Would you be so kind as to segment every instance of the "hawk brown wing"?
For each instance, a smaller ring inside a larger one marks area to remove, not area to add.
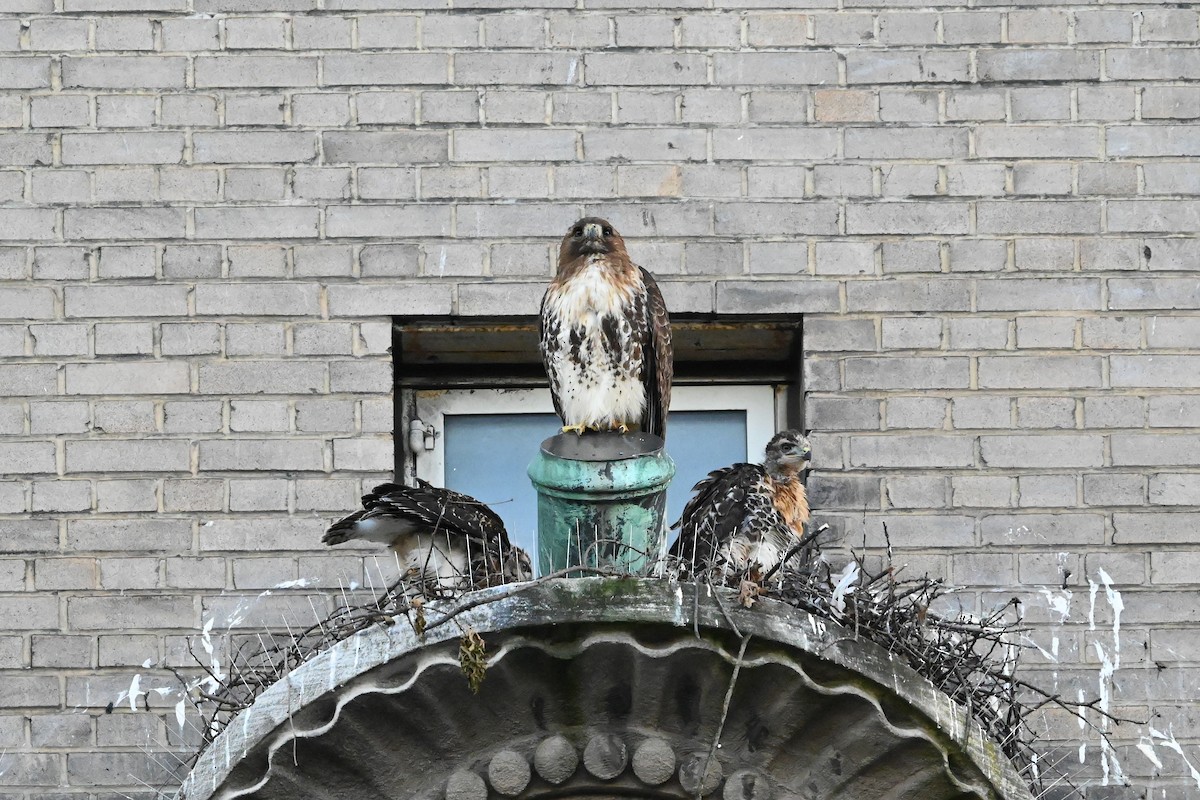
[[[687,503],[680,518],[671,527],[681,529],[669,553],[696,567],[713,564],[722,544],[730,540],[741,527],[748,494],[765,479],[765,472],[761,466],[747,463],[739,463],[711,472],[693,487],[694,494]]]
[[[650,346],[645,349],[645,362],[643,376],[647,403],[642,428],[648,432],[665,438],[667,413],[669,409],[673,371],[673,355],[670,322],[665,302],[654,278],[646,269],[639,267],[646,291],[647,332]]]
[[[669,553],[681,560],[688,571],[695,572],[714,568],[725,574],[741,573],[766,557],[771,563],[757,563],[763,570],[772,568],[788,545],[796,536],[776,507],[774,494],[765,469],[761,465],[740,463],[710,473],[694,487],[695,494],[688,502],[680,519],[673,526],[681,529]],[[772,557],[758,547],[758,542],[768,542],[779,554]]]
[[[547,374],[552,401],[556,415],[563,419],[563,411],[560,399],[561,388],[558,379],[558,372],[552,364],[552,354],[555,350],[559,333],[557,328],[562,322],[556,317],[548,318],[546,307],[548,299],[551,295],[549,289],[543,296],[540,306],[538,324],[539,348],[544,370]]]

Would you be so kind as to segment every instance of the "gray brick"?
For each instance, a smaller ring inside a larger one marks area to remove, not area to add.
[[[781,91],[755,90],[750,93],[749,117],[752,122],[770,123],[775,122],[807,122],[809,95],[803,90]]]
[[[1014,479],[1000,476],[955,476],[951,479],[952,487],[953,506],[983,508],[1007,507],[1011,505],[1011,497],[1013,490]]]
[[[1200,77],[1200,54],[1194,49],[1176,48],[1146,47],[1125,49],[1113,48],[1105,50],[1106,70],[1109,80],[1173,80],[1192,79]]]
[[[978,73],[981,81],[990,82],[1068,80],[1098,80],[1100,73],[1099,52],[1095,50],[1077,49],[1016,49],[982,50],[978,53]],[[1115,77],[1110,68],[1109,79]]]
[[[953,349],[971,350],[975,349],[988,350],[1004,350],[1007,344],[1009,324],[1007,319],[975,318],[953,318],[948,321],[949,335],[949,346]]]
[[[1149,484],[1149,502],[1154,505],[1169,506],[1189,506],[1200,505],[1200,484],[1197,480],[1197,476],[1189,473],[1159,473],[1150,477]]]
[[[1075,356],[999,356],[979,358],[979,384],[981,388],[1058,388],[1100,387],[1102,380],[1100,358]]]
[[[1071,317],[1019,317],[1016,321],[1016,341],[1019,349],[1073,348],[1075,341],[1075,319]]]
[[[193,135],[193,159],[200,163],[279,163],[306,162],[315,158],[317,152],[316,139],[312,134],[295,132],[247,132],[198,132]]]
[[[713,132],[713,155],[715,159],[740,160],[783,159],[809,160],[834,158],[838,148],[837,132],[831,129],[815,129],[804,131],[767,129],[747,130],[740,129],[724,130],[718,129]]]
[[[615,129],[590,131],[585,132],[583,138],[583,149],[586,157],[591,160],[701,160],[705,159],[706,139],[704,132],[699,130],[673,130],[669,129],[653,130]],[[561,158],[573,157],[573,149],[569,152],[562,150]]]
[[[1107,127],[1107,155],[1118,157],[1143,156],[1184,156],[1193,154],[1200,145],[1200,125],[1161,125],[1125,126],[1116,125]]]
[[[1109,307],[1114,310],[1123,309],[1194,309],[1200,306],[1200,287],[1188,279],[1158,277],[1151,279],[1129,278],[1113,279],[1109,280]]]
[[[892,397],[887,401],[886,412],[887,425],[889,429],[943,429],[950,401],[943,398],[911,397]]]
[[[157,286],[129,285],[125,286],[72,286],[65,289],[65,302],[66,316],[86,318],[116,316],[120,317],[139,316],[185,316],[187,312],[187,287],[179,285],[163,285]]]
[[[752,282],[742,281],[722,281],[717,284],[716,309],[718,313],[818,313],[838,310],[837,285],[824,282],[800,280],[789,281]]]
[[[1157,162],[1144,165],[1145,194],[1188,194],[1200,178],[1200,165],[1190,163],[1170,162]]]
[[[717,83],[725,85],[835,85],[837,81],[837,59],[833,52],[792,52],[785,53],[714,53],[713,58]],[[649,83],[656,67],[675,71],[671,64],[671,59],[668,55],[665,63],[649,63],[636,66],[637,70],[647,69],[652,71],[643,73],[638,83]],[[702,69],[690,83],[701,83]],[[589,75],[592,66],[589,60]]]
[[[449,206],[422,206],[414,204],[403,206],[330,206],[326,213],[326,224],[329,235],[339,237],[358,237],[389,236],[394,230],[404,230],[410,235],[445,235],[449,233]]]
[[[66,443],[66,470],[71,473],[88,472],[152,472],[185,471],[189,469],[189,447],[187,442],[170,440],[120,441],[90,440],[86,441],[70,441]]]
[[[476,53],[459,53],[454,56],[455,83],[490,86],[497,85],[568,85],[574,83],[579,66],[578,56],[572,54],[480,52]],[[592,59],[596,54],[588,54],[587,59],[589,76],[593,73]],[[595,67],[597,80],[604,73],[605,67],[601,65]],[[432,83],[446,83],[444,69],[441,79],[428,81]],[[405,84],[421,81],[405,80]]]
[[[846,228],[848,233],[871,234],[920,234],[939,233],[944,234],[967,233],[969,224],[967,204],[947,202],[888,202],[884,203],[862,203],[847,207]]]
[[[848,158],[866,158],[874,160],[891,158],[908,159],[965,158],[967,151],[967,130],[959,128],[910,128],[890,127],[886,129],[852,128],[845,131],[845,153]]]
[[[980,524],[983,543],[997,545],[1027,544],[1048,547],[1060,547],[1064,545],[1077,545],[1102,544],[1104,539],[1104,520],[1102,516],[1093,514],[1021,514],[984,516]]]
[[[748,194],[752,197],[783,198],[800,198],[806,195],[806,181],[808,173],[807,168],[796,166],[778,166],[770,168],[754,166],[749,166],[748,171]],[[870,185],[869,171],[865,182]],[[832,194],[826,191],[826,195]]]
[[[1132,41],[1132,15],[1124,11],[1107,11],[1082,10],[1075,12],[1075,31],[1076,41],[1082,43],[1101,43],[1114,42],[1127,43]]]
[[[956,583],[987,586],[1009,586],[1016,581],[1016,572],[1013,566],[1014,559],[1012,553],[968,553],[955,555],[951,557],[953,579]]]
[[[818,242],[815,249],[816,275],[849,275],[876,274],[875,244],[868,242]],[[801,243],[784,245],[779,243],[752,244],[751,255],[751,272],[762,272],[773,263],[785,268],[790,264],[793,269],[802,273],[807,271],[807,244]],[[789,260],[784,253],[775,252],[780,247],[795,248],[795,257]],[[762,267],[757,261],[766,262]]]
[[[977,213],[979,231],[989,233],[1017,233],[1028,234],[1051,233],[1077,233],[1098,232],[1100,223],[1100,208],[1098,203],[1089,201],[1051,202],[1005,200],[1001,201],[980,201]],[[1110,230],[1122,230],[1113,225],[1110,211]]]
[[[1114,535],[1113,541],[1122,545],[1161,543],[1177,543],[1184,544],[1194,542],[1194,533],[1200,522],[1200,514],[1173,512],[1113,512]]]
[[[199,445],[199,467],[201,471],[227,470],[248,471],[268,470],[323,471],[323,445],[321,441],[268,439],[233,439],[201,441]]]
[[[1082,340],[1084,347],[1092,349],[1137,349],[1141,342],[1141,320],[1133,317],[1105,317],[1083,319],[1083,336]]]
[[[1051,397],[1020,397],[1017,401],[1018,423],[1021,428],[1072,429],[1076,427],[1076,403],[1073,398]]]
[[[827,319],[818,318],[805,322],[804,343],[806,350],[811,352],[862,351],[872,351],[877,350],[875,324],[872,320],[848,319]]]
[[[867,510],[874,511],[879,509],[881,500],[880,483],[879,478],[853,475],[817,474],[809,478],[808,488],[810,500],[819,508],[833,510]]]
[[[1104,120],[1109,121],[1128,120],[1134,117],[1135,92],[1132,87],[1088,86],[1079,88],[1077,92],[1079,118],[1087,120]]]
[[[813,182],[816,195],[836,197],[853,196],[866,196],[872,194],[872,179],[870,167],[858,165],[817,165],[813,171]],[[799,191],[803,195],[803,175],[801,171]],[[777,172],[779,168],[764,171],[770,175]]]
[[[290,420],[288,406],[285,401],[255,401],[238,399],[230,402],[230,430],[234,432],[284,432],[290,428]]]
[[[72,395],[108,395],[115,386],[137,386],[139,390],[160,395],[164,393],[186,393],[191,386],[186,363],[178,360],[159,363],[73,363],[66,367],[66,391]]]
[[[893,508],[918,509],[945,508],[948,480],[944,478],[922,476],[918,477],[890,477],[887,482],[887,496],[889,505]]]
[[[893,197],[929,197],[939,193],[940,176],[938,168],[932,164],[898,164],[886,166],[881,170],[882,195]]]
[[[995,468],[1018,467],[1036,463],[1041,467],[1097,467],[1103,465],[1103,437],[1091,435],[1042,435],[1033,436],[1023,435],[1006,435],[984,436],[980,438],[982,459],[986,466]]]
[[[993,43],[1000,40],[1001,17],[999,13],[978,10],[974,10],[963,12],[946,12],[941,15],[944,41],[948,44],[974,44]]]
[[[1007,264],[1008,255],[1006,242],[996,240],[973,240],[955,239],[950,242],[948,249],[951,270],[955,272],[987,272],[1003,270]]]
[[[905,242],[884,242],[882,246],[882,262],[884,273],[941,272],[941,259],[940,248],[937,242],[929,241],[907,241]]]
[[[982,91],[964,90],[947,93],[946,114],[948,120],[1003,120],[1006,114],[1004,93],[999,91]]]
[[[1144,254],[1151,269],[1158,270],[1192,270],[1200,260],[1200,244],[1189,238],[1182,239],[1149,239],[1145,240]]]
[[[1110,357],[1111,383],[1114,387],[1151,387],[1174,388],[1193,387],[1198,382],[1191,370],[1195,367],[1192,357],[1179,355],[1137,356],[1114,355]]]
[[[1071,120],[1071,94],[1068,89],[1057,87],[1037,87],[1033,88],[1014,88],[1009,93],[1012,120],[1019,122],[1044,121],[1054,121],[1065,122]],[[1069,135],[1044,141],[1044,137],[1033,137],[1043,140],[1038,143],[1039,149],[1044,149],[1053,156],[1056,146],[1066,149],[1071,143]]]
[[[576,158],[576,134],[572,131],[506,130],[491,129],[487,130],[456,130],[454,141],[454,161],[492,161],[496,160],[519,161],[570,161]],[[598,153],[592,156],[600,158],[606,157]]]
[[[56,213],[50,209],[0,208],[0,241],[21,241],[26,240],[41,241],[55,239]]]
[[[908,357],[891,356],[876,358],[850,358],[845,360],[845,389],[904,389],[967,388],[970,378],[969,358],[963,357]]]
[[[940,319],[932,318],[883,318],[882,325],[883,346],[885,350],[910,349],[937,349],[941,342],[942,323]]]
[[[806,400],[805,421],[811,428],[825,430],[877,430],[880,426],[881,415],[878,401],[865,398],[817,398],[809,396]]]
[[[125,240],[142,239],[181,238],[185,235],[185,217],[182,209],[160,208],[68,208],[65,212],[65,235],[67,239],[91,240],[96,239],[121,239]]]
[[[1096,157],[1100,155],[1100,128],[1080,126],[985,126],[976,129],[976,149],[979,156],[991,158],[1038,158]]]
[[[110,324],[97,324],[95,330],[95,351],[97,355],[149,355],[153,353],[153,326],[149,323],[112,323]]]
[[[448,156],[448,139],[444,133],[434,132],[407,132],[352,131],[348,132],[326,132],[323,136],[325,160],[329,163],[381,163],[385,164],[417,162],[444,161]]]
[[[728,202],[715,205],[715,230],[717,234],[733,235],[758,234],[832,234],[836,232],[837,206],[831,203],[812,202],[808,203],[785,203],[759,202],[751,203]]]
[[[199,208],[195,210],[195,221],[196,237],[203,238],[226,239],[254,239],[280,237],[291,238],[315,238],[318,234],[318,214],[316,208],[262,206],[250,208]]]
[[[847,283],[847,306],[849,311],[966,311],[970,309],[970,281],[956,280],[897,279],[876,281],[855,281]]]
[[[977,289],[977,308],[982,311],[1017,311],[1042,309],[1055,311],[1076,310],[1100,310],[1100,285],[1098,281],[1089,279],[1055,278],[1036,278],[1032,279],[1007,279],[981,282]]]
[[[67,128],[88,126],[90,116],[90,103],[87,95],[52,95],[50,96],[35,96],[30,99],[30,119],[33,127],[60,127]]]
[[[879,15],[880,44],[889,45],[918,45],[935,44],[937,40],[937,31],[938,15],[934,13],[886,12]]]
[[[849,51],[846,56],[847,83],[931,83],[964,82],[969,80],[969,63],[967,53],[962,51],[910,51],[898,50],[886,51],[865,49]]]
[[[318,287],[312,284],[286,283],[232,283],[224,285],[201,285],[196,287],[195,294],[196,314],[201,315],[267,315],[314,316],[319,313]]]
[[[317,78],[317,58],[294,56],[222,56],[200,56],[195,59],[195,86],[199,88],[220,87],[236,88],[253,87],[296,87],[315,86]],[[332,83],[330,73],[336,71],[335,60],[342,56],[326,56],[326,83]]]
[[[98,401],[93,404],[93,413],[92,428],[98,432],[115,433],[152,433],[156,431],[155,404],[150,401]]]
[[[140,56],[91,56],[77,57],[67,56],[62,58],[62,80],[65,87],[76,87],[106,89],[152,89],[185,88],[186,59],[178,57]]]
[[[1150,398],[1150,428],[1185,428],[1196,427],[1195,421],[1200,419],[1200,401],[1192,396],[1184,395],[1162,395]]]
[[[258,393],[277,394],[318,392],[323,389],[326,368],[322,362],[302,361],[298,360],[290,364],[286,372],[270,368],[273,362],[248,361],[202,364],[199,371],[199,385],[201,393],[234,394],[253,394]]]

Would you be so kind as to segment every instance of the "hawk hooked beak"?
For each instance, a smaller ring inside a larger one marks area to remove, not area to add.
[[[590,240],[598,240],[602,239],[603,232],[602,227],[599,223],[592,222],[585,225],[583,234],[585,239]]]

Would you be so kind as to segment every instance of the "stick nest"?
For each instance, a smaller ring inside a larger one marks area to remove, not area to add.
[[[760,595],[784,602],[820,619],[832,621],[887,650],[959,704],[1001,748],[1038,797],[1059,786],[1083,796],[1065,774],[1039,764],[1031,716],[1050,705],[1068,711],[1108,744],[1108,724],[1122,721],[1100,708],[1098,699],[1074,702],[1040,689],[1017,676],[1022,634],[1021,604],[1016,598],[986,616],[940,615],[930,608],[954,590],[943,581],[925,576],[902,579],[890,563],[873,573],[860,555],[836,570],[821,554],[815,540],[816,531],[791,553],[783,566],[763,576],[700,574],[668,559],[650,573],[718,588],[716,596],[751,607]],[[343,640],[374,626],[409,625],[419,635],[446,624],[455,624],[461,633],[460,660],[465,679],[475,692],[486,678],[485,643],[476,631],[461,625],[456,617],[468,609],[556,579],[587,574],[617,577],[625,573],[591,567],[574,567],[512,586],[511,590],[484,598],[399,582],[371,601],[356,603],[343,593],[343,605],[325,619],[281,637],[268,632],[230,636],[226,671],[216,670],[192,645],[192,655],[205,674],[199,680],[177,673],[203,720],[203,742],[194,759],[261,693],[289,672]],[[759,579],[768,584],[765,589],[747,578]]]

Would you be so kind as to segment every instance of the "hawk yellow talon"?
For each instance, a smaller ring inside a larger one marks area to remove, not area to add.
[[[588,426],[581,424],[577,425],[567,425],[562,427],[561,432],[564,433],[573,432],[578,435],[582,436]]]
[[[617,422],[614,429],[623,434],[627,434],[630,429],[626,424],[622,422]]]

